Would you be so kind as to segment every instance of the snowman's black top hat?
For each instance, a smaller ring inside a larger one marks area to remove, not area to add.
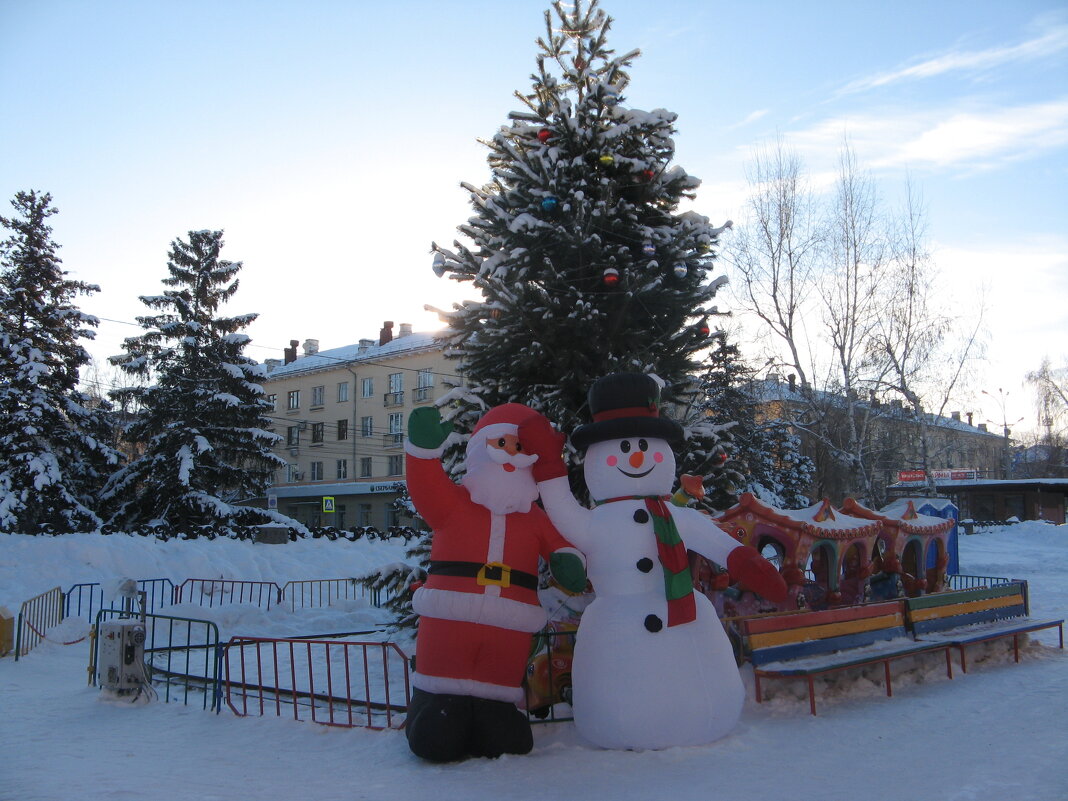
[[[677,422],[659,415],[660,385],[650,376],[638,373],[615,373],[597,380],[589,390],[588,401],[593,421],[576,429],[571,436],[571,443],[579,450],[584,450],[591,444],[608,440],[641,437],[665,439],[674,447],[680,445],[684,438],[683,428]]]

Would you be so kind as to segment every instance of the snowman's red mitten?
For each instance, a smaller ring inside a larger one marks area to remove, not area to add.
[[[759,554],[757,550],[749,546],[739,546],[728,554],[726,567],[732,579],[742,583],[747,588],[765,598],[774,602],[781,602],[786,599],[788,591],[786,584],[776,568]]]
[[[524,453],[536,455],[539,459],[532,465],[532,474],[537,482],[544,481],[566,475],[567,470],[561,454],[567,437],[554,429],[547,418],[540,414],[528,418],[520,424],[518,434]]]

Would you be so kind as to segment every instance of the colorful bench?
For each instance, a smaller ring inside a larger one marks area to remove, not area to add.
[[[883,664],[887,696],[892,697],[890,662],[908,656],[941,650],[945,654],[947,674],[952,679],[951,645],[943,642],[917,641],[910,637],[905,624],[905,601],[898,600],[881,603],[783,615],[772,615],[741,619],[738,623],[747,656],[754,666],[756,701],[762,702],[762,680],[769,678],[807,678],[811,714],[816,715],[814,679],[819,675],[875,664]]]
[[[959,651],[962,671],[967,672],[965,649],[968,645],[1004,638],[1012,637],[1015,662],[1019,662],[1019,636],[1023,634],[1055,627],[1059,629],[1060,647],[1064,649],[1063,619],[1042,620],[1030,618],[1026,581],[1014,581],[1005,585],[935,594],[906,600],[907,624],[917,641],[954,647]]]

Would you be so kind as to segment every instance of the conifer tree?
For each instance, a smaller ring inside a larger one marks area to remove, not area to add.
[[[245,524],[269,518],[293,523],[277,513],[244,505],[246,500],[263,494],[271,472],[283,463],[270,449],[281,437],[268,430],[270,405],[263,392],[264,368],[242,353],[250,338],[242,332],[258,315],[219,316],[220,307],[238,291],[241,263],[221,259],[222,231],[190,231],[188,242],[177,238],[171,246],[164,294],[139,298],[144,304],[160,313],[137,318],[145,333],[124,341],[124,354],[111,357],[111,362],[141,382],[111,393],[116,399],[139,408],[127,435],[145,449],[142,455],[112,477],[105,491],[113,525],[128,528],[166,524],[192,534],[194,526]]]
[[[743,362],[738,347],[722,331],[715,336],[706,361],[706,372],[701,376],[702,399],[694,405],[692,428],[709,427],[720,442],[709,458],[700,459],[691,454],[679,462],[682,469],[704,476],[706,489],[705,506],[714,511],[722,511],[735,504],[741,492],[750,491],[766,503],[783,508],[802,508],[810,503],[807,493],[814,471],[812,460],[800,453],[800,439],[786,421],[761,412],[752,370]]]
[[[473,285],[483,297],[458,307],[451,315],[452,336],[447,353],[459,359],[470,390],[483,409],[514,400],[539,409],[566,433],[588,420],[585,396],[594,379],[613,372],[647,372],[664,380],[664,402],[688,403],[699,352],[708,345],[710,302],[725,278],[710,279],[719,229],[694,211],[679,212],[681,202],[693,198],[700,182],[673,163],[675,114],[662,109],[647,111],[627,107],[628,70],[639,51],[616,55],[606,42],[612,21],[593,0],[572,7],[556,1],[547,12],[530,93],[515,93],[524,106],[486,143],[491,176],[486,186],[462,185],[470,194],[475,215],[458,228],[467,241],[454,243],[453,250],[433,244],[435,272]],[[460,430],[470,430],[477,412],[458,420]]]
[[[0,245],[0,530],[33,533],[46,529],[56,533],[96,529],[101,522],[94,510],[97,492],[119,457],[110,445],[108,409],[93,406],[78,388],[79,370],[91,360],[80,340],[93,338],[98,321],[75,306],[74,297],[100,291],[98,286],[66,278],[47,219],[57,213],[49,193],[19,192],[12,201],[17,216],[0,218],[0,226],[12,232]]]

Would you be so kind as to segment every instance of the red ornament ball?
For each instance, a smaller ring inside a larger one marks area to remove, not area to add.
[[[614,268],[608,267],[610,268],[605,269],[603,273],[602,280],[605,285],[611,287],[617,285],[620,279],[619,272]]]
[[[552,136],[552,132],[548,128],[543,128],[538,132],[537,137],[540,142],[543,143],[547,142]]]

